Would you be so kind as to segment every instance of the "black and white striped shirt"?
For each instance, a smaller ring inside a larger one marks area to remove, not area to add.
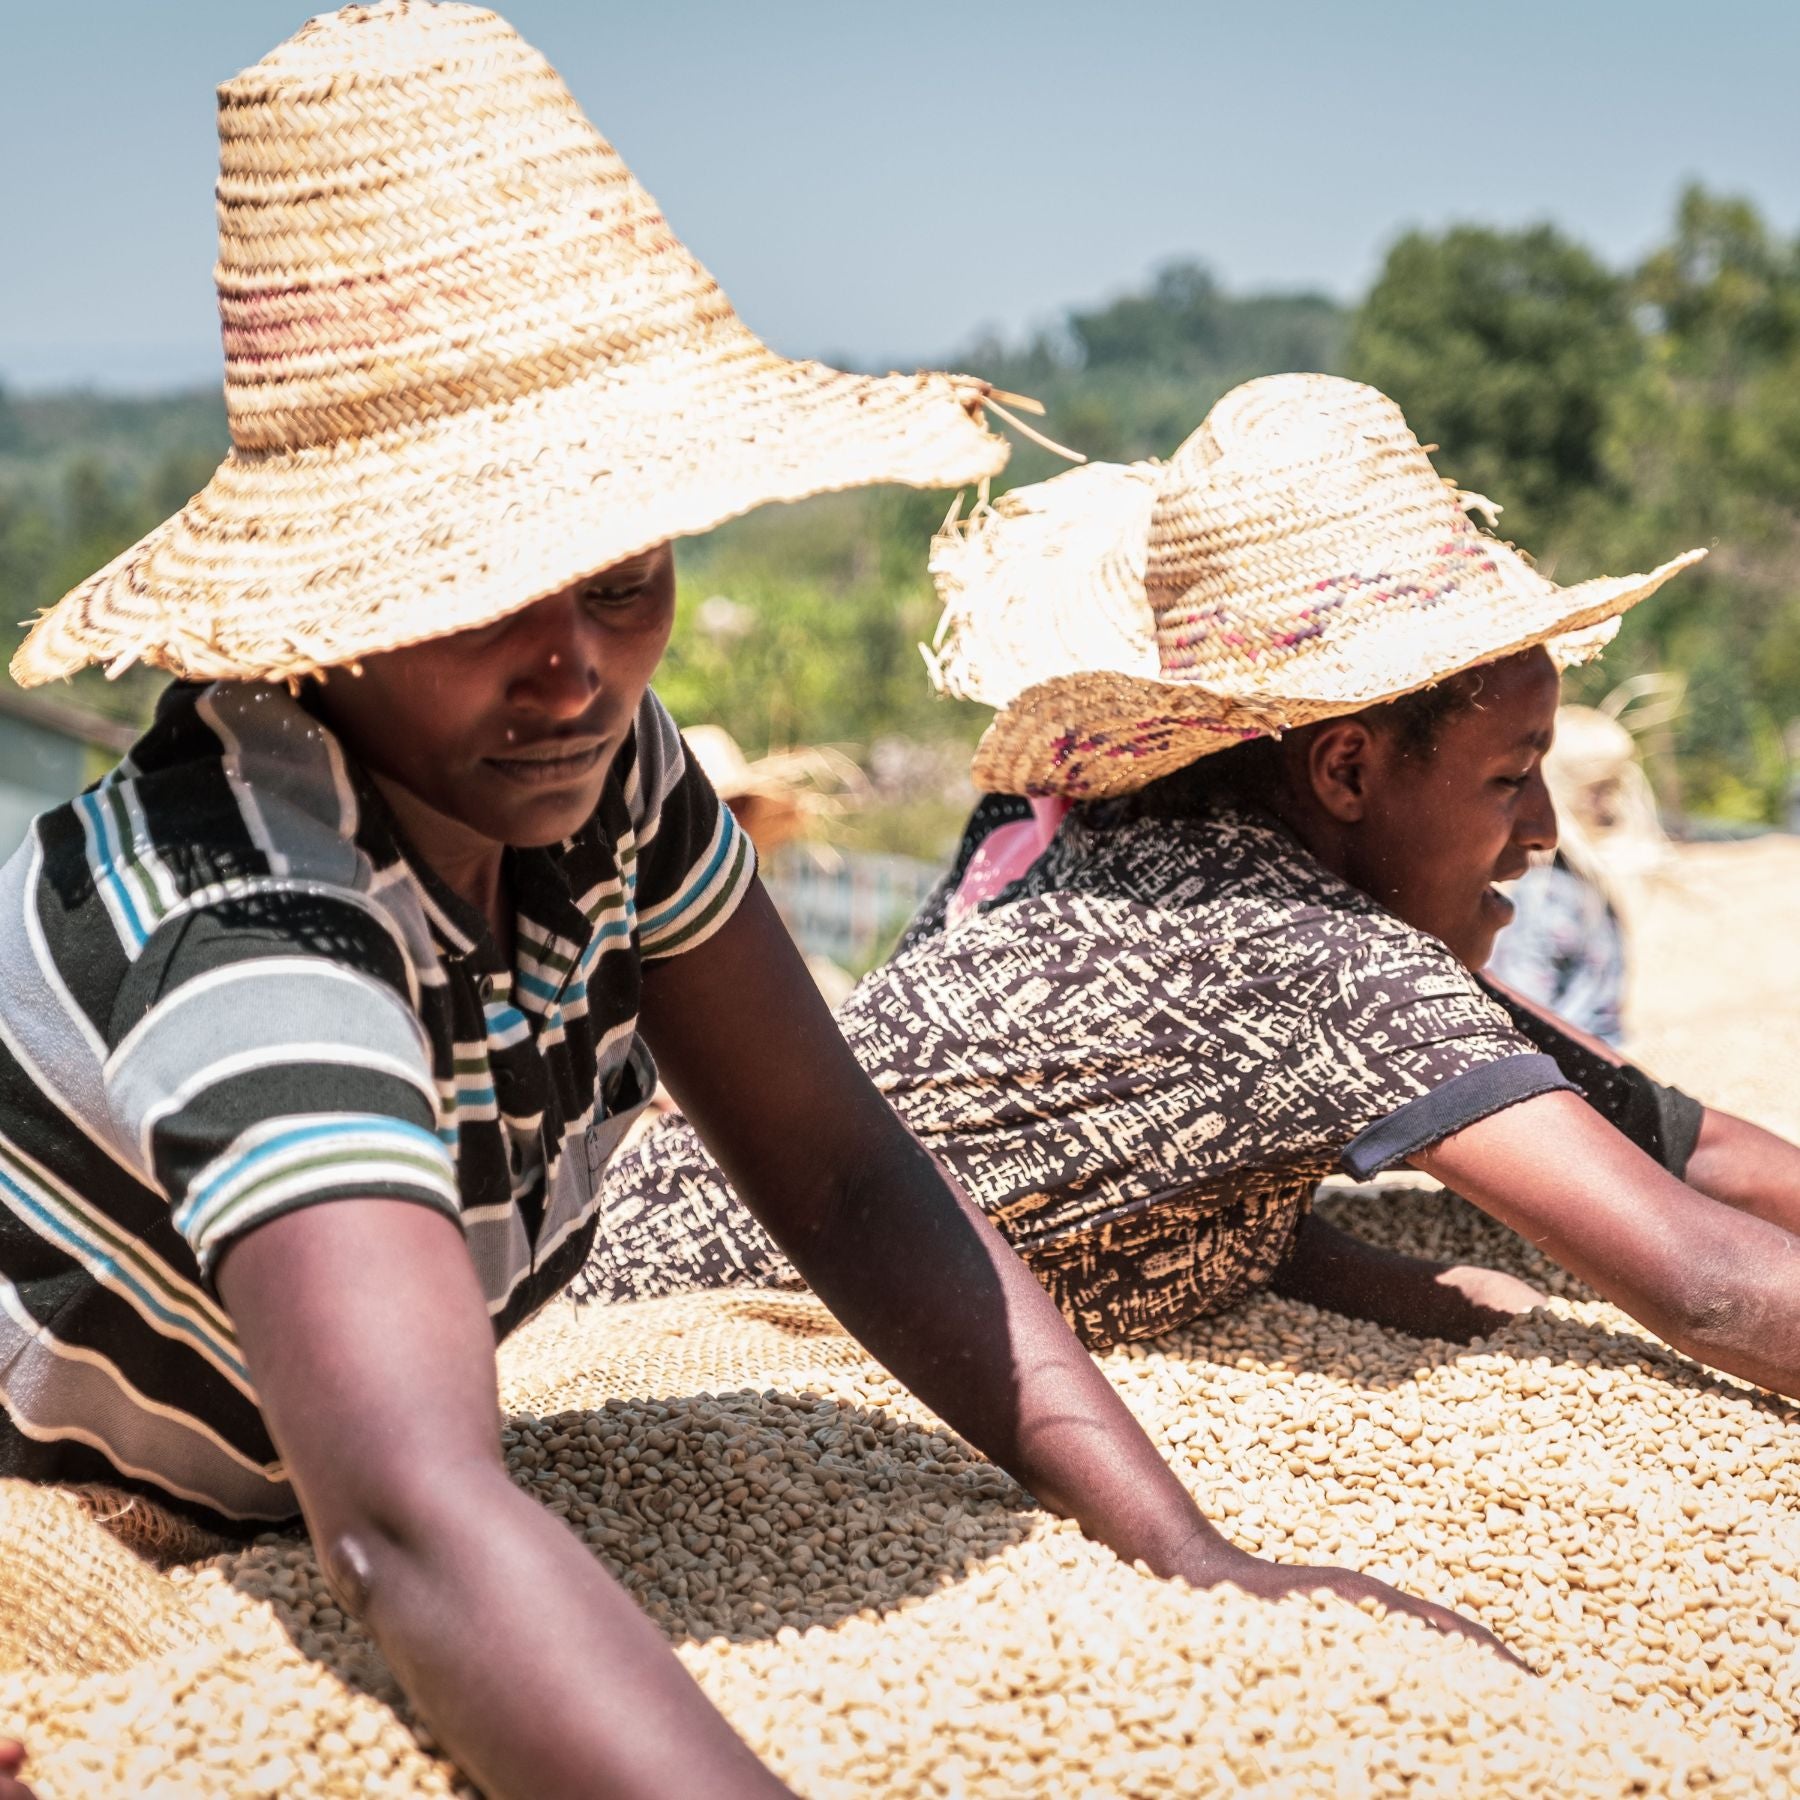
[[[407,850],[380,795],[325,727],[282,687],[173,685],[151,726],[116,770],[74,801],[41,816],[0,879],[0,1474],[134,1483],[235,1522],[280,1519],[297,1510],[210,1275],[230,1240],[286,1211],[332,1199],[391,1196],[437,1208],[460,1221],[499,1336],[523,1320],[580,1268],[594,1233],[599,1171],[656,1082],[636,1025],[643,963],[699,944],[729,917],[754,877],[753,853],[653,694],[648,693],[587,828],[559,847],[507,852],[517,919],[512,967],[498,956],[481,917]]]

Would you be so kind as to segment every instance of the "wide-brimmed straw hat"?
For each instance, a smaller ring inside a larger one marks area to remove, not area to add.
[[[1166,464],[1092,465],[1006,495],[940,535],[930,565],[946,607],[932,666],[941,689],[1000,709],[977,749],[972,775],[985,791],[1088,797],[1126,792],[1231,744],[1388,701],[1470,668],[1543,643],[1566,665],[1596,653],[1624,611],[1704,553],[1696,549],[1646,574],[1556,587],[1516,551],[1474,526],[1468,508],[1498,509],[1440,479],[1394,403],[1362,383],[1298,373],[1253,380],[1228,393]]]
[[[219,289],[231,454],[188,506],[65,597],[40,620],[12,663],[16,680],[31,685],[98,661],[115,671],[140,659],[192,678],[292,677],[487,622],[670,537],[696,533],[761,504],[880,481],[942,487],[980,479],[1003,465],[1007,446],[981,422],[986,385],[954,375],[867,378],[777,356],[751,333],[543,58],[492,12],[470,6],[387,0],[322,16],[220,89]]]

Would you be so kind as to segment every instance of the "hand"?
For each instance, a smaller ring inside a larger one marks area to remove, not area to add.
[[[1275,1600],[1292,1594],[1326,1592],[1354,1604],[1373,1599],[1386,1610],[1420,1619],[1435,1630],[1479,1644],[1526,1673],[1536,1673],[1497,1638],[1461,1614],[1391,1587],[1370,1576],[1334,1566],[1287,1565],[1268,1561],[1230,1545],[1215,1541],[1205,1544],[1178,1572],[1196,1588],[1207,1588],[1226,1581],[1259,1598]]]
[[[0,1738],[0,1800],[34,1800],[33,1791],[17,1778],[27,1758],[23,1745],[12,1739]]]
[[[1465,1299],[1474,1313],[1485,1311],[1494,1314],[1494,1327],[1505,1322],[1506,1317],[1523,1314],[1547,1303],[1547,1296],[1523,1280],[1501,1271],[1475,1265],[1454,1265],[1443,1268],[1435,1277],[1437,1286],[1451,1288]]]
[[[1331,1224],[1315,1212],[1304,1216],[1288,1256],[1270,1282],[1274,1292],[1388,1328],[1463,1343],[1497,1330],[1513,1317],[1545,1303],[1545,1296],[1521,1280],[1494,1270],[1467,1265],[1451,1266],[1372,1245]]]

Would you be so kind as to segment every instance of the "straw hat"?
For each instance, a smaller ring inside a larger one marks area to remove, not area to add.
[[[736,813],[762,855],[803,835],[819,821],[845,812],[868,798],[868,780],[849,757],[827,749],[807,745],[777,752],[750,763],[734,738],[720,726],[700,725],[684,729],[683,738],[717,794]]]
[[[194,678],[288,678],[490,621],[669,537],[695,533],[761,504],[880,481],[947,487],[999,469],[1007,447],[982,424],[985,384],[944,374],[870,379],[776,356],[746,328],[543,58],[494,13],[472,6],[388,0],[319,17],[220,90],[219,285],[231,454],[190,504],[50,609],[13,660],[14,678],[28,686],[102,661],[112,673],[140,659]]]
[[[1657,869],[1669,850],[1651,789],[1640,760],[1637,740],[1626,724],[1605,710],[1570,704],[1558,709],[1554,741],[1542,767],[1558,819],[1557,854],[1623,911],[1635,881]]]
[[[1167,464],[1092,465],[1008,494],[938,537],[931,566],[946,608],[931,666],[941,690],[1000,708],[976,753],[972,774],[984,790],[1086,797],[1126,792],[1235,742],[1362,709],[1436,683],[1459,671],[1544,643],[1565,664],[1596,654],[1622,612],[1704,553],[1696,550],[1649,573],[1557,588],[1511,548],[1474,527],[1466,508],[1498,509],[1443,482],[1393,402],[1361,383],[1296,373],[1253,380],[1227,394]]]

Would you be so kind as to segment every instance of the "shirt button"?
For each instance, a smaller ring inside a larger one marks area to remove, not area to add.
[[[483,975],[477,985],[479,996],[483,1003],[491,1002],[496,988],[496,983],[493,975]]]

